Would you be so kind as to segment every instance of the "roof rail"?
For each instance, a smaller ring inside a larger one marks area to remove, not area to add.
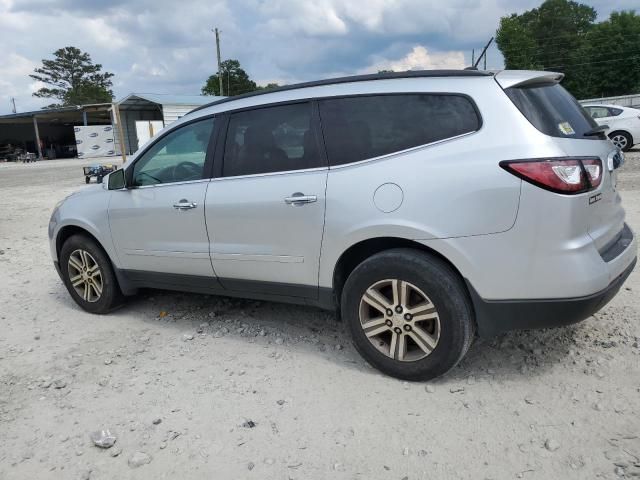
[[[423,77],[482,77],[494,75],[491,73],[475,70],[412,70],[403,72],[388,72],[341,77],[293,84],[229,97],[206,104],[196,108],[189,113],[195,112],[212,106],[221,104],[240,99],[272,93],[319,86],[377,80],[408,78]]]

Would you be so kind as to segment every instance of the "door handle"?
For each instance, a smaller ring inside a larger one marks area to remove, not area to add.
[[[299,192],[297,192],[286,198],[284,200],[287,205],[301,206],[302,205],[315,202],[317,201],[317,195],[305,195]]]
[[[189,201],[185,199],[181,199],[179,202],[174,204],[173,207],[174,208],[178,210],[187,210],[192,209],[197,207],[197,204],[194,202],[189,202]]]

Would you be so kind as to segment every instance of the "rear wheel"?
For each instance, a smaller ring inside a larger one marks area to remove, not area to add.
[[[106,313],[122,303],[123,297],[117,282],[111,263],[103,249],[92,239],[84,235],[74,235],[65,241],[60,252],[60,267],[65,285],[75,302],[85,310],[94,313]]]
[[[464,285],[458,275],[443,260],[417,250],[405,249],[393,249],[373,256],[363,262],[351,273],[344,286],[341,304],[343,317],[348,325],[355,347],[368,362],[386,374],[406,380],[428,380],[443,374],[452,368],[463,358],[471,344],[474,333],[473,311]]]
[[[609,137],[616,147],[623,151],[627,151],[633,147],[632,143],[633,141],[631,136],[629,133],[622,131],[616,131],[609,134]]]

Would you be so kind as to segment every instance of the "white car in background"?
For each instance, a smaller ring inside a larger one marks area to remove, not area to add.
[[[599,125],[608,125],[608,136],[617,147],[624,151],[631,149],[636,144],[640,144],[640,110],[633,108],[622,107],[617,105],[597,104],[588,104],[583,107]]]

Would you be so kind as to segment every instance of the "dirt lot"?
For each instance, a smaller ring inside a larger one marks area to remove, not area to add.
[[[129,478],[304,479],[583,479],[640,476],[640,268],[636,269],[619,294],[604,310],[582,323],[568,328],[507,334],[493,340],[476,342],[464,362],[446,377],[430,384],[401,382],[384,376],[367,366],[350,345],[344,327],[329,314],[315,309],[269,303],[154,291],[145,292],[108,317],[85,314],[71,300],[51,264],[46,236],[48,219],[55,202],[84,184],[78,159],[25,164],[0,164],[0,321],[0,479],[100,479]],[[640,150],[628,155],[619,181],[631,228],[640,233]],[[118,437],[111,449],[93,447],[89,433],[106,427]]]

